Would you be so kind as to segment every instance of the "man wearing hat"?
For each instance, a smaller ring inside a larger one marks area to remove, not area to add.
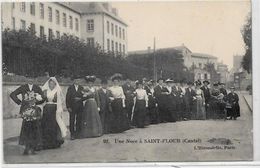
[[[125,95],[125,106],[129,122],[130,124],[131,122],[132,110],[134,103],[134,95],[133,93],[135,89],[134,88],[131,84],[130,78],[129,80],[127,77],[125,84],[124,83],[122,87]]]
[[[109,122],[110,116],[109,116],[111,112],[109,96],[110,94],[107,88],[108,88],[108,83],[107,79],[102,79],[101,82],[101,88],[97,91],[98,95],[99,101],[96,102],[99,102],[98,106],[100,110],[99,112],[102,125],[103,131],[104,135],[105,134],[109,133]]]
[[[165,100],[166,102],[165,95],[165,87],[163,86],[164,84],[164,80],[161,78],[160,77],[157,81],[158,85],[154,88],[154,94],[156,101],[158,105],[159,119],[160,122],[165,122],[165,111],[167,110],[165,106]]]
[[[144,89],[146,90],[148,97],[148,115],[149,123],[152,124],[157,124],[160,122],[158,121],[159,119],[158,109],[154,94],[154,87],[156,86],[156,82],[153,80],[149,80],[151,81],[148,81],[147,85]]]
[[[69,124],[71,136],[71,140],[74,140],[80,130],[81,118],[83,110],[83,95],[82,91],[85,89],[80,85],[80,82],[81,80],[79,76],[74,76],[73,78],[72,76],[73,82],[73,84],[69,86],[66,96],[66,106],[70,115],[69,116]]]
[[[210,90],[208,86],[210,83],[208,80],[204,80],[203,83],[203,87],[202,85],[201,89],[203,92],[205,100],[205,104],[206,116],[207,114],[208,109],[211,96]],[[208,116],[207,117],[208,119]]]

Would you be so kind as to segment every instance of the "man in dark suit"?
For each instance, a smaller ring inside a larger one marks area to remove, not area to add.
[[[132,110],[134,103],[134,93],[135,89],[134,88],[131,84],[131,83],[130,79],[126,79],[126,81],[124,85],[122,86],[125,96],[125,103],[126,107],[125,107],[126,109],[129,122],[130,124],[131,122]]]
[[[156,102],[158,105],[159,117],[159,121],[162,122],[166,122],[165,115],[167,111],[166,104],[167,97],[166,93],[167,89],[163,86],[164,84],[164,80],[161,78],[157,80],[158,84],[154,89],[154,94]]]
[[[186,90],[185,93],[184,99],[186,108],[185,107],[186,111],[186,117],[189,121],[191,119],[192,115],[193,98],[193,96],[197,95],[196,94],[192,87],[193,85],[192,81],[187,83],[188,87],[184,90]]]
[[[29,100],[33,97],[37,100],[32,102],[36,105],[42,104],[44,100],[43,99],[43,93],[42,89],[38,86],[34,84],[34,79],[31,77],[27,77],[28,81],[27,84],[23,85],[19,87],[14,91],[10,94],[11,99],[17,104],[20,105],[20,112],[21,116],[23,112],[30,106],[32,106],[32,104],[30,104],[28,100]],[[20,134],[19,143],[21,145],[25,145],[24,155],[28,155],[30,151],[33,154],[35,154],[35,150],[36,151],[41,149],[41,129],[40,131],[41,125],[40,120],[30,121],[23,120]],[[18,95],[22,95],[22,99],[18,99]]]
[[[80,122],[82,114],[83,108],[83,94],[82,92],[84,88],[79,84],[80,82],[80,78],[78,77],[74,77],[73,80],[73,84],[68,88],[66,96],[66,106],[70,114],[69,119],[70,117],[70,126],[71,140],[74,140],[77,133],[80,129]],[[75,128],[76,125],[76,130]]]
[[[204,81],[203,82],[203,87],[202,85],[201,89],[203,92],[205,100],[205,107],[206,113],[207,115],[210,100],[211,96],[210,90],[208,86],[210,83],[210,82],[206,80]]]
[[[102,88],[101,88],[97,91],[99,99],[98,103],[99,101],[98,107],[100,108],[100,112],[99,112],[101,120],[103,131],[104,135],[105,134],[109,133],[109,118],[110,120],[109,113],[111,112],[109,96],[110,94],[107,88],[107,85],[108,83],[106,79],[102,79],[101,84],[102,84]]]

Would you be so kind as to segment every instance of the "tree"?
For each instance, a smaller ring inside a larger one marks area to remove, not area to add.
[[[220,81],[220,76],[217,72],[215,68],[215,64],[214,63],[210,63],[210,62],[206,64],[205,65],[204,70],[208,71],[209,72],[211,77],[211,81],[216,81],[214,82],[219,81]]]
[[[253,72],[252,71],[252,21],[251,12],[247,17],[246,22],[241,31],[245,45],[245,55],[243,57],[242,63],[242,67],[249,73]]]
[[[77,37],[69,35],[64,35],[60,38],[52,38],[47,41],[46,38],[37,37],[31,30],[21,30],[17,31],[7,29],[2,32],[3,60],[3,71],[6,73],[13,73],[17,75],[27,75],[36,77],[39,76],[44,76],[47,72],[52,76],[68,77],[77,75],[82,76],[91,75],[95,75],[100,78],[107,77],[119,72],[124,76],[126,76],[131,79],[136,79],[148,75],[148,71],[141,66],[136,65],[128,61],[121,56],[115,57],[113,53],[106,53],[102,51],[99,45],[93,47],[89,45],[83,40],[81,40]]]
[[[172,49],[166,50],[162,49],[155,51],[156,66],[157,72],[157,76],[165,79],[168,78],[172,78],[175,80],[192,80],[191,73],[184,65],[184,62],[182,54],[178,50]],[[128,61],[136,65],[136,66],[143,67],[148,72],[148,76],[145,76],[151,78],[153,77],[153,72],[154,60],[153,53],[146,53],[144,54],[137,54],[129,55],[127,58]]]

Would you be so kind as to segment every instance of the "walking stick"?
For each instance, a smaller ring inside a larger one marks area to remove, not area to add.
[[[133,119],[134,113],[136,102],[136,97],[134,97],[134,104],[132,108],[131,121],[132,123]]]

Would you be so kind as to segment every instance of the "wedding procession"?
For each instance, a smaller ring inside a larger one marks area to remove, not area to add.
[[[99,137],[105,134],[110,134],[121,133],[130,129],[147,127],[151,124],[157,124],[169,122],[177,122],[193,120],[207,120],[211,119],[216,120],[221,119],[236,120],[240,115],[239,99],[234,87],[230,87],[229,92],[226,89],[224,83],[216,82],[211,86],[209,80],[192,82],[183,80],[181,81],[170,79],[165,80],[161,78],[156,81],[144,78],[133,82],[128,78],[122,83],[123,76],[120,74],[116,74],[110,77],[112,83],[110,86],[107,79],[101,79],[101,86],[95,86],[96,76],[85,76],[85,86],[80,85],[82,77],[73,77],[73,83],[67,90],[66,96],[63,95],[59,83],[55,77],[50,77],[48,81],[41,87],[34,84],[34,78],[28,77],[28,83],[19,87],[9,95],[15,103],[20,106],[20,115],[23,120],[19,141],[19,145],[25,146],[23,155],[36,154],[36,151],[58,148],[64,143],[64,139],[68,133],[67,128],[62,119],[62,112],[69,111],[69,124],[70,140],[95,137]],[[66,109],[63,109],[63,104],[66,104]],[[21,93],[22,99],[17,98]]]
[[[92,1],[72,2],[67,1],[53,2],[1,2],[2,80],[3,150],[4,162],[8,164],[33,163],[57,163],[132,162],[209,161],[249,160],[253,158],[253,101],[251,43],[251,4],[248,0],[241,2],[233,2],[217,1],[213,3],[207,1],[177,2],[96,2]],[[195,140],[185,144],[185,140]]]

